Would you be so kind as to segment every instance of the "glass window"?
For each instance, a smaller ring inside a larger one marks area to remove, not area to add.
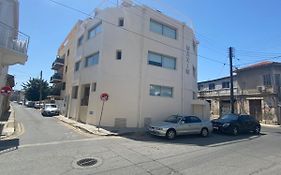
[[[272,85],[271,82],[271,75],[270,74],[266,74],[264,75],[263,76],[263,82],[265,86],[271,86]]]
[[[162,67],[162,60],[161,55],[156,54],[151,52],[148,53],[148,58],[149,64]]]
[[[119,20],[118,24],[120,27],[124,26],[124,18],[119,18]]]
[[[276,86],[280,86],[281,85],[280,78],[280,74],[275,74],[275,84]]]
[[[75,63],[75,67],[74,71],[78,71],[80,66],[80,61],[79,61]]]
[[[157,33],[162,35],[162,25],[159,23],[153,20],[151,20],[150,23],[150,31]]]
[[[172,88],[170,87],[161,86],[161,91],[160,96],[167,97],[172,97],[173,93],[172,95]]]
[[[212,83],[210,84],[209,85],[209,90],[211,90],[215,89],[215,85],[216,84]]]
[[[164,24],[162,24],[154,20],[150,20],[150,31],[157,33],[170,38],[175,39],[176,39],[177,35],[176,29],[175,29]]]
[[[82,45],[83,39],[83,34],[78,40],[78,45],[77,43],[78,47]]]
[[[167,26],[163,26],[163,35],[173,39],[176,39],[176,30],[171,28]]]
[[[150,95],[153,96],[171,97],[173,96],[173,88],[171,87],[164,86],[154,85],[150,85]]]
[[[230,86],[229,87],[229,82],[222,82],[222,88],[229,88]]]
[[[176,58],[155,53],[149,51],[148,54],[148,64],[152,65],[166,68],[171,69],[176,69]]]
[[[121,60],[122,58],[122,51],[121,50],[117,50],[116,54],[116,58],[117,60]]]
[[[196,69],[194,65],[193,67],[193,77],[196,77],[197,72],[196,74]]]
[[[99,60],[99,53],[100,52],[96,53],[90,56],[86,57],[85,63],[85,67],[89,67],[89,66],[98,64]]]
[[[154,85],[150,85],[150,95],[153,96],[160,96],[161,88],[160,86]]]
[[[92,82],[91,88],[91,92],[95,92],[96,90],[96,82],[94,82],[93,84]]]
[[[162,59],[162,67],[171,69],[175,69],[176,67],[176,59],[174,58],[169,57],[165,56],[163,56]]]
[[[96,36],[96,34],[100,33],[101,31],[101,23],[98,24],[92,28],[88,31],[88,39],[89,39]]]
[[[179,116],[174,115],[169,117],[165,120],[163,121],[165,122],[174,123],[178,123],[182,118],[183,117]]]

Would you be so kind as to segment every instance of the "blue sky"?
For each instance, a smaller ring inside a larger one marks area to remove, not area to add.
[[[208,80],[228,75],[228,55],[227,51],[229,46],[235,47],[235,55],[234,66],[239,67],[262,60],[268,59],[272,61],[281,61],[281,58],[273,58],[281,54],[281,15],[280,10],[281,4],[281,0],[136,0],[137,4],[145,4],[181,21],[185,21],[188,25],[191,19],[197,37],[199,41],[198,74],[198,81]],[[25,65],[15,65],[10,67],[9,73],[15,76],[17,82],[15,89],[21,89],[21,84],[26,81],[31,77],[39,77],[40,71],[43,70],[43,78],[49,81],[50,77],[53,73],[51,69],[51,65],[56,56],[58,48],[77,20],[87,18],[84,15],[57,5],[47,0],[20,0],[20,30],[30,36],[29,56],[28,61]],[[118,0],[55,0],[57,1],[76,8],[88,13],[91,13],[97,6],[101,8],[108,6],[112,6]]]

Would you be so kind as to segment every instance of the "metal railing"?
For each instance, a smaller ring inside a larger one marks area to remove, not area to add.
[[[22,54],[27,55],[27,53],[29,42],[30,37],[27,35],[8,25],[0,21],[0,47],[4,48],[9,49]]]

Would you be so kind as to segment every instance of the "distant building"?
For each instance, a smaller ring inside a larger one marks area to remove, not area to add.
[[[29,40],[29,36],[19,32],[19,4],[18,0],[0,0],[0,88],[11,84],[11,76],[7,75],[9,65],[20,64],[24,64],[27,60],[27,52]],[[8,103],[8,98],[0,94],[0,118],[7,109]]]
[[[127,127],[142,127],[152,121],[162,120],[172,114],[183,114],[187,115],[198,114],[202,117],[210,115],[204,108],[204,103],[197,101],[197,42],[193,30],[188,26],[182,23],[146,6],[133,5],[130,1],[123,1],[121,6],[100,10],[96,9],[94,18],[90,18],[83,21],[79,21],[74,27],[58,51],[59,58],[64,58],[64,64],[61,66],[63,74],[60,82],[65,83],[65,85],[61,92],[61,97],[64,97],[66,110],[65,115],[78,121],[95,125],[98,124],[101,111],[101,105],[100,94],[104,92],[109,93],[109,99],[105,104],[103,116],[101,126]]]
[[[234,80],[235,109],[237,113],[247,113],[257,117],[257,119],[265,123],[276,123],[280,124],[281,120],[281,81],[280,77],[281,73],[281,63],[275,62],[263,62],[256,64],[252,65],[239,69],[235,71],[236,75],[234,78]],[[226,109],[224,101],[226,99],[229,103],[230,95],[229,86],[224,82],[229,82],[229,77],[224,78],[198,83],[198,90],[199,88],[198,98],[206,100],[210,102],[212,111],[213,117],[217,117],[225,113],[230,111],[230,105]],[[217,84],[221,84],[216,86],[212,85],[212,83]]]

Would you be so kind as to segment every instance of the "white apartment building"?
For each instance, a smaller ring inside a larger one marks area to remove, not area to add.
[[[24,64],[27,60],[27,52],[29,37],[18,30],[19,26],[19,4],[18,0],[0,0],[0,88],[6,86],[8,67],[9,65],[20,64]],[[7,105],[8,98],[0,94],[0,118]]]
[[[180,22],[146,6],[142,6],[134,5],[128,1],[123,1],[121,6],[95,11],[95,17],[87,19],[82,22],[76,35],[76,39],[68,40],[68,45],[71,41],[76,46],[69,52],[75,54],[73,60],[68,63],[73,62],[72,79],[71,81],[66,80],[65,99],[68,109],[66,115],[69,117],[84,123],[97,125],[99,121],[102,105],[100,98],[101,93],[109,93],[109,99],[105,104],[101,124],[102,126],[123,127],[144,127],[148,122],[162,120],[168,116],[174,114],[180,114],[184,115],[199,114],[204,118],[209,115],[204,106],[205,103],[201,103],[196,100],[197,94],[197,42],[193,30],[184,23]],[[71,82],[71,90],[68,90],[69,84]],[[66,74],[63,76],[70,76]]]

